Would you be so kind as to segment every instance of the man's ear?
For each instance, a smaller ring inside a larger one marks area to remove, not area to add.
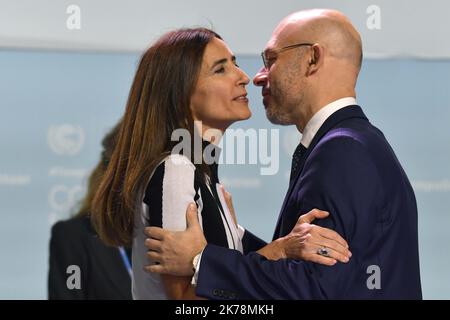
[[[311,75],[317,72],[320,67],[322,66],[323,62],[324,51],[323,47],[319,44],[314,44],[311,48],[309,61],[308,74]]]

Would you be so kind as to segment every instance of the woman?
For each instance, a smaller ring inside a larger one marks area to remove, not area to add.
[[[99,162],[89,177],[86,195],[77,214],[69,220],[57,222],[53,227],[51,231],[48,285],[48,299],[78,299],[87,300],[105,299],[109,300],[116,299],[131,299],[131,280],[130,276],[131,268],[129,255],[123,247],[118,248],[105,246],[94,232],[89,217],[94,196],[98,188],[100,180],[106,169],[115,145],[120,126],[119,122],[102,140],[103,151]],[[68,268],[73,265],[78,266],[80,278],[79,285],[72,288],[68,287],[68,282],[77,285],[76,280],[72,283],[70,279],[74,273],[67,273]]]
[[[251,114],[248,105],[245,86],[249,83],[249,78],[237,65],[234,56],[218,34],[205,28],[182,29],[167,33],[145,52],[139,64],[131,89],[118,142],[109,166],[94,200],[93,222],[101,238],[108,244],[116,246],[132,244],[133,284],[133,297],[137,299],[196,299],[189,277],[163,276],[145,273],[143,268],[148,262],[146,255],[144,228],[149,225],[174,230],[184,230],[186,226],[185,209],[190,202],[196,202],[202,227],[206,238],[209,243],[236,249],[242,252],[248,249],[255,250],[260,248],[243,248],[243,233],[236,224],[221,191],[217,173],[217,164],[203,158],[203,151],[208,150],[213,157],[217,157],[219,151],[205,135],[213,129],[222,133],[235,121],[248,119]],[[178,143],[170,138],[176,129],[184,129],[192,138],[188,148],[173,153]],[[193,147],[197,136],[203,137],[203,148],[199,152]]]

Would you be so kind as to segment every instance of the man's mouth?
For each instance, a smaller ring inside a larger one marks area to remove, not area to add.
[[[270,98],[270,91],[268,89],[264,89],[263,87],[262,93],[263,99],[263,103],[266,110],[268,106],[268,102]]]

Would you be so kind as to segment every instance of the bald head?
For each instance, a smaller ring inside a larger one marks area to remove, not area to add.
[[[283,19],[274,31],[273,38],[283,42],[289,43],[308,42],[321,44],[325,49],[327,54],[330,56],[354,66],[359,71],[362,59],[362,47],[360,35],[347,17],[338,11],[326,9],[314,9],[312,10],[300,11],[292,14]]]
[[[362,54],[361,37],[346,16],[336,10],[318,9],[295,12],[283,19],[275,29],[264,51],[264,60],[265,66],[256,75],[254,79],[254,85],[262,86],[267,117],[274,123],[283,124],[295,124],[301,132],[308,122],[320,109],[334,101],[347,97],[356,97],[356,83],[361,66]]]

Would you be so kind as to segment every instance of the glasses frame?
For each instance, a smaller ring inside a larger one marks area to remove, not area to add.
[[[282,52],[292,49],[304,46],[312,46],[315,44],[311,43],[296,43],[298,44],[289,45],[278,49],[270,50],[270,53],[272,53],[277,55]],[[271,66],[270,64],[269,66],[269,60],[266,55],[266,51],[261,52],[261,54],[263,62],[263,64],[266,70],[269,70]]]

